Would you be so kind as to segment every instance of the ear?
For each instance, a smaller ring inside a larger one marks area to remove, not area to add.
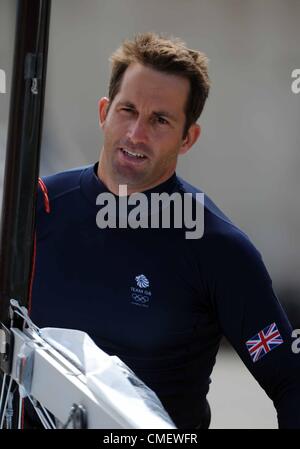
[[[190,127],[188,131],[186,136],[183,141],[180,149],[179,154],[185,154],[195,143],[198,139],[201,133],[201,127],[197,123],[193,123]]]
[[[101,128],[103,127],[107,114],[108,107],[109,103],[109,99],[106,97],[102,97],[99,101],[98,106],[99,120],[99,124]]]

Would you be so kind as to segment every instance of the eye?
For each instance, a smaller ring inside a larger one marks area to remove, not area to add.
[[[129,107],[123,107],[122,106],[121,111],[127,112],[125,113],[131,113],[135,111],[131,108]]]
[[[156,119],[159,124],[166,125],[169,123],[166,119],[160,116],[156,117]]]

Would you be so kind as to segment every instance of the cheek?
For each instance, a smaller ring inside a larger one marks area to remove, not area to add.
[[[159,136],[158,134],[154,140],[157,145],[157,148],[160,148],[160,154],[168,157],[174,155],[178,154],[181,148],[182,144],[182,139],[180,139],[176,134],[174,137],[174,133],[166,132],[162,133],[161,132]]]
[[[124,120],[120,120],[120,119],[112,116],[108,122],[107,121],[105,126],[106,128],[106,132],[110,134],[111,135],[119,136],[127,132],[128,128],[128,123]]]
[[[117,134],[120,127],[111,119],[109,119],[104,122],[102,130],[103,130],[104,138],[104,139],[108,139],[111,140],[115,138],[113,137]]]
[[[166,128],[157,129],[155,132],[156,137],[161,140],[162,144],[163,144],[167,147],[177,147],[181,145],[182,141],[182,134],[177,129],[171,128],[166,127]]]

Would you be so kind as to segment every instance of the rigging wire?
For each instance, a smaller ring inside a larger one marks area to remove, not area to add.
[[[8,404],[9,396],[11,392],[11,390],[13,380],[11,376],[10,379],[7,392],[6,391],[6,396],[2,412],[0,427],[0,429],[3,429],[4,421],[6,414],[6,412]]]

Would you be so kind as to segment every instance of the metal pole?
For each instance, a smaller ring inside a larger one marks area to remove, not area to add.
[[[32,266],[34,228],[35,214],[35,204],[38,179],[45,86],[48,45],[51,0],[18,0],[13,71],[5,170],[0,243],[0,323],[5,332],[9,327],[10,323],[9,314],[9,303],[11,298],[17,299],[21,305],[28,306],[29,290]],[[3,368],[2,362],[0,353],[0,367]]]

